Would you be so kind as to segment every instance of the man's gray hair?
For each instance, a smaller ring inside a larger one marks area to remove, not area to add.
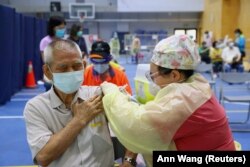
[[[44,60],[45,64],[51,64],[53,61],[53,52],[55,49],[63,51],[72,51],[77,50],[78,53],[79,51],[79,55],[82,59],[82,53],[78,45],[74,42],[70,40],[66,39],[59,39],[61,40],[56,40],[50,43],[44,50]]]

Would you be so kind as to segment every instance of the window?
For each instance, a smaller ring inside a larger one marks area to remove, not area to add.
[[[174,29],[174,34],[177,35],[184,35],[184,34],[188,35],[191,39],[196,40],[197,34],[197,29],[193,28],[194,29],[183,29],[178,28]]]

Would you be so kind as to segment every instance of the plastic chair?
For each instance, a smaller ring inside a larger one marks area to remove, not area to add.
[[[223,86],[221,86],[220,91],[219,98],[220,102],[224,107],[224,102],[226,101],[232,103],[249,103],[249,109],[248,107],[247,117],[245,121],[237,122],[230,122],[228,123],[235,124],[245,124],[249,121],[250,115],[250,94],[248,95],[225,95],[225,89],[223,89]],[[232,72],[228,73],[220,73],[220,79],[225,82],[231,84],[246,84],[246,82],[250,80],[250,73],[243,73]],[[237,88],[237,91],[240,91],[241,88],[245,91],[248,91],[247,87],[243,86],[240,88]],[[229,89],[232,90],[232,88]]]
[[[216,95],[216,82],[213,75],[214,75],[213,68],[213,64],[208,64],[201,62],[203,63],[201,63],[196,67],[195,71],[202,74],[203,73],[208,73],[206,72],[210,73],[211,78],[208,80],[209,83],[211,87],[211,89],[212,87]]]

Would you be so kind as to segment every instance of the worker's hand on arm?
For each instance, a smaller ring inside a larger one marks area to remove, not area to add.
[[[97,96],[97,95],[92,98],[86,101],[84,101],[78,100],[74,105],[73,103],[72,110],[74,119],[78,120],[82,125],[86,125],[87,124],[93,119],[100,113],[104,111],[102,103],[102,96]]]
[[[103,82],[100,86],[101,86],[102,91],[104,94],[105,95],[113,92],[119,90],[118,86],[112,83],[107,82]]]

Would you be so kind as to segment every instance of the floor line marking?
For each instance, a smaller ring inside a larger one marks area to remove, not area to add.
[[[25,117],[23,116],[0,116],[0,119],[23,119]]]
[[[19,101],[27,101],[31,99],[32,98],[12,98],[11,100],[12,102]]]
[[[27,95],[37,95],[42,93],[44,92],[18,92],[20,93],[16,93],[14,96]]]

